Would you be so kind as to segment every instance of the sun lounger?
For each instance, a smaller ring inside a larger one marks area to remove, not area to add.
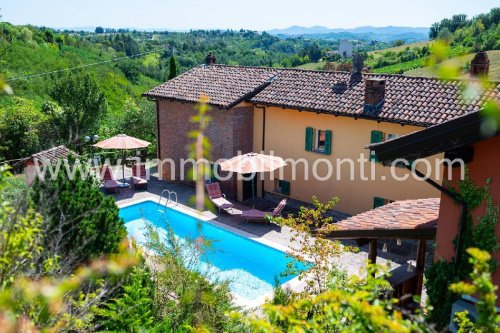
[[[226,209],[232,209],[234,206],[234,204],[227,200],[225,196],[221,191],[220,186],[218,182],[212,182],[214,183],[209,183],[205,184],[206,190],[209,197],[212,203],[218,208],[220,214],[221,209],[225,210]]]
[[[102,178],[104,190],[107,193],[114,193],[119,192],[120,187],[121,189],[126,184],[116,181],[114,177],[111,168],[106,163],[103,167],[102,174]]]
[[[278,204],[278,206],[272,210],[268,212],[263,211],[255,209],[253,209],[247,210],[242,212],[241,217],[247,220],[247,222],[251,221],[252,222],[257,222],[266,223],[270,222],[266,219],[269,218],[273,218],[281,216],[282,211],[286,205],[287,201],[288,200],[284,199]]]
[[[146,170],[145,164],[136,164],[132,166],[132,173],[131,182],[136,190],[138,189],[142,189],[146,190],[148,185]]]

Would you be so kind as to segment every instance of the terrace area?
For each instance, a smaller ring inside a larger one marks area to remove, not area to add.
[[[288,249],[294,245],[290,240],[292,234],[290,228],[279,226],[275,224],[265,224],[248,222],[239,216],[240,212],[251,208],[252,204],[251,199],[242,203],[236,202],[232,214],[223,211],[219,212],[213,211],[203,213],[221,224],[250,234],[260,239],[277,244]],[[195,194],[195,187],[184,184],[159,180],[156,168],[151,166],[147,190],[135,190],[131,188],[120,189],[119,193],[113,194],[117,205],[123,205],[146,199],[159,200],[163,189],[176,192],[178,199],[178,204],[194,209],[193,198]],[[388,264],[391,270],[404,271],[407,265],[415,266],[415,258],[418,246],[416,241],[410,240],[404,240],[400,243],[393,239],[378,239],[377,263],[383,265]],[[340,239],[342,245],[358,247],[359,253],[345,252],[335,259],[337,266],[350,274],[362,275],[363,270],[369,257],[370,245],[364,244],[348,239]],[[278,203],[269,198],[255,198],[255,208],[266,211],[275,207]],[[432,262],[432,244],[427,244],[426,262]],[[298,210],[287,205],[284,210],[282,215],[295,214]],[[125,179],[129,178],[132,170],[125,168]],[[338,216],[333,220],[337,222],[346,216]],[[116,174],[121,176],[121,170],[116,169]]]

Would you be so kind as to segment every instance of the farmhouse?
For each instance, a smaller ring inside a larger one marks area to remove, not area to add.
[[[388,168],[384,168],[365,148],[367,144],[381,142],[423,129],[481,109],[486,97],[498,91],[498,84],[494,84],[473,101],[463,101],[461,94],[464,83],[460,81],[441,81],[435,78],[361,73],[362,61],[355,59],[352,73],[218,65],[214,55],[208,55],[205,63],[143,94],[157,104],[158,159],[170,158],[175,162],[187,157],[186,147],[190,141],[185,134],[195,128],[189,118],[195,114],[194,106],[202,94],[209,97],[212,121],[206,133],[213,146],[211,157],[213,161],[252,151],[275,155],[303,163],[289,163],[279,175],[257,175],[255,190],[258,196],[287,197],[298,202],[310,202],[313,195],[324,201],[336,195],[341,199],[336,209],[349,214],[356,214],[398,200],[438,197],[440,191],[417,179],[408,179],[401,187]],[[242,201],[252,196],[252,185],[235,177],[220,184],[227,195]],[[161,176],[168,180],[180,180],[182,166],[176,162],[174,167],[162,167]],[[483,60],[471,63],[471,73],[486,75],[488,69]],[[333,171],[323,163],[324,159],[333,161]],[[398,177],[407,174],[406,169],[395,170]],[[315,164],[319,178],[312,175],[311,166]],[[354,178],[348,162],[342,160],[354,161]],[[361,176],[373,173],[377,176],[366,180]],[[357,163],[361,159],[366,159],[368,163]]]

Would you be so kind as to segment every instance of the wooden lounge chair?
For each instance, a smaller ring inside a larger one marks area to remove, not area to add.
[[[212,182],[214,183],[209,183],[205,184],[205,187],[208,195],[211,201],[218,209],[218,210],[220,214],[221,209],[225,210],[226,209],[232,209],[234,206],[234,204],[227,200],[224,194],[221,192],[220,185],[218,182]]]
[[[272,218],[281,216],[282,211],[286,205],[288,199],[283,199],[277,206],[277,207],[267,212],[255,209],[246,210],[242,212],[241,217],[247,220],[247,222],[268,223],[267,217]]]
[[[102,179],[105,193],[114,193],[119,192],[120,187],[123,187],[123,183],[116,181],[116,180],[113,175],[111,168],[106,164],[103,165],[102,175]]]
[[[146,168],[145,164],[134,164],[132,167],[132,171],[131,184],[133,184],[135,190],[140,189],[147,190],[148,183],[147,179]]]

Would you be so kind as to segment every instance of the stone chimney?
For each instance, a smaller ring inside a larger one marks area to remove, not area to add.
[[[206,56],[205,60],[205,64],[208,65],[215,65],[216,63],[216,57],[211,53],[210,53]]]
[[[385,79],[371,78],[367,78],[365,81],[365,91],[364,102],[365,106],[369,106],[376,107],[383,102],[385,95],[385,87],[386,83]]]
[[[363,59],[359,53],[357,50],[353,57],[352,66],[351,76],[360,75],[361,75],[362,71],[364,67],[364,63]]]
[[[490,64],[487,53],[483,51],[479,51],[481,52],[477,52],[471,62],[470,67],[470,76],[473,77],[482,77],[486,78],[488,76],[489,68],[489,64]]]

